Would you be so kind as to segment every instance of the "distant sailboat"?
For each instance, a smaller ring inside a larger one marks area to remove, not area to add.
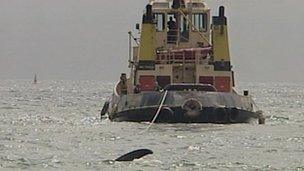
[[[35,74],[34,78],[34,82],[32,83],[37,84],[37,74]]]

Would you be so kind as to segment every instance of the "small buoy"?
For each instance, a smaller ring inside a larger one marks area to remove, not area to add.
[[[37,84],[37,74],[35,74],[34,78],[34,82],[32,83]]]

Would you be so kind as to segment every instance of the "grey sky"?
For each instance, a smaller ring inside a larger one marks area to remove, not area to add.
[[[127,32],[134,28],[135,23],[140,21],[146,0],[22,0],[0,0],[0,79],[32,79],[34,73],[38,73],[41,79],[92,79],[109,81],[118,79],[121,72],[128,72],[127,65]],[[229,25],[231,52],[237,81],[304,81],[304,59],[304,42],[304,19],[303,0],[207,0],[208,5],[213,8],[214,15],[219,5],[226,5],[229,19]]]

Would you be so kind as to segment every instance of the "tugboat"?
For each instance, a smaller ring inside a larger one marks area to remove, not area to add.
[[[150,0],[143,15],[142,24],[136,24],[136,29],[139,29],[140,38],[138,39],[129,31],[129,67],[131,70],[129,77],[124,73],[121,74],[119,82],[115,85],[113,95],[105,104],[101,112],[101,116],[107,114],[111,121],[120,122],[124,121],[131,122],[181,123],[210,123],[223,124],[246,123],[254,123],[265,124],[265,118],[261,111],[256,111],[258,110],[248,91],[244,91],[244,95],[239,95],[234,89],[235,85],[234,74],[232,68],[228,41],[227,20],[224,6],[219,7],[219,15],[211,18],[210,13],[210,9],[203,0]],[[132,47],[133,39],[136,45]]]

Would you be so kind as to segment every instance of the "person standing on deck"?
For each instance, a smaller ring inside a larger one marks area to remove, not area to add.
[[[126,95],[127,93],[127,88],[128,90],[127,85],[127,77],[125,73],[122,73],[120,79],[120,89],[121,95]]]

